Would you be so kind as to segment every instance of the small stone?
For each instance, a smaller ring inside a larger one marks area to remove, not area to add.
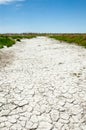
[[[64,87],[60,87],[60,91],[63,93],[67,93],[67,92],[69,88],[66,86]]]
[[[65,107],[59,106],[59,111],[61,112],[65,112]]]
[[[70,130],[69,126],[67,125],[69,124],[65,124],[62,128],[61,130]],[[75,130],[75,129],[74,128],[74,130]]]
[[[38,126],[38,123],[34,123],[31,128],[31,130],[36,130]]]
[[[62,99],[58,101],[58,105],[63,106],[65,105],[65,101],[66,100]]]
[[[29,105],[27,111],[30,112],[34,109],[30,106]]]
[[[46,122],[42,121],[44,122],[39,122],[38,130],[51,130],[52,129],[52,125],[50,123]]]
[[[7,126],[9,129],[12,124],[10,122],[6,121],[5,124],[6,128]]]
[[[35,93],[35,91],[33,90],[29,90],[28,94],[33,96]]]
[[[57,123],[56,121],[55,126],[57,129],[57,130],[61,130],[61,129],[63,125],[62,123],[58,122]]]
[[[0,108],[2,105],[2,103],[0,103]]]
[[[2,128],[6,126],[7,125],[3,122],[1,123],[0,124],[0,128]]]
[[[40,109],[41,113],[47,112],[46,111],[47,107],[48,106],[44,104],[40,106],[42,107]]]
[[[10,129],[6,127],[2,127],[4,128],[1,128],[1,130],[8,130]]]
[[[77,114],[82,112],[83,111],[82,107],[81,109],[79,105],[75,105],[70,109],[72,110],[72,114],[78,115]]]
[[[68,104],[69,103],[73,103],[74,101],[74,99],[72,97],[71,99],[67,99]]]
[[[59,112],[56,110],[52,110],[51,113],[51,117],[52,121],[57,121],[59,118]]]
[[[39,90],[40,93],[44,93],[45,91],[45,89],[40,87]]]
[[[20,91],[23,91],[24,87],[23,89],[23,85],[19,85],[18,88]]]
[[[24,116],[20,116],[19,120],[22,121],[26,121],[28,119]]]
[[[22,127],[25,127],[26,121],[21,121],[20,123]]]
[[[17,123],[17,124],[14,125],[16,129],[17,130],[22,130],[22,126],[21,125]],[[13,128],[12,130],[14,130]]]
[[[80,126],[81,130],[86,130],[86,124],[81,124]]]
[[[3,110],[0,112],[0,116],[7,116],[9,114],[10,110]]]
[[[57,128],[53,128],[52,130],[57,130]]]
[[[64,112],[60,114],[60,118],[65,119],[63,120],[68,120],[69,119],[69,115],[66,113]]]
[[[31,129],[33,125],[33,123],[29,121],[28,121],[26,125],[26,129]]]
[[[6,102],[6,98],[0,97],[0,103],[4,103],[5,105]]]
[[[3,117],[5,116],[1,117],[0,118],[0,123],[3,122],[7,121],[7,117]]]
[[[65,98],[69,99],[74,98],[71,96],[73,95],[69,93],[65,93],[64,96]]]
[[[33,87],[33,85],[31,83],[29,86],[28,84],[28,89],[32,89]]]
[[[30,121],[34,123],[37,123],[38,121],[38,119],[36,115],[32,115]]]
[[[69,120],[59,119],[59,122],[63,124],[68,124],[69,122]]]
[[[21,106],[25,106],[24,105],[28,104],[28,100],[23,100],[17,105]]]
[[[65,107],[67,109],[70,111],[71,110],[69,109],[73,107],[73,103],[66,102]]]
[[[43,113],[42,115],[38,117],[39,122],[45,121],[44,122],[52,123],[52,121],[49,114]]]
[[[77,88],[74,87],[74,88],[71,87],[69,91],[70,94],[73,94],[77,92]]]
[[[16,118],[14,117],[16,116],[9,116],[8,119],[9,122],[13,123],[13,124],[17,122]]]
[[[33,114],[38,115],[40,115],[41,111],[40,113],[40,105],[36,104],[36,105],[33,111]]]
[[[74,116],[75,115],[72,115],[72,119],[73,121],[71,122],[76,123],[77,123],[81,121],[78,115]]]

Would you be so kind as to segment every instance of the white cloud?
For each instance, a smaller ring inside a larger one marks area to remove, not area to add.
[[[0,4],[6,4],[12,2],[23,1],[25,0],[0,0]]]

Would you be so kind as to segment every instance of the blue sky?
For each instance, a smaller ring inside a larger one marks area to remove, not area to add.
[[[32,32],[41,32],[66,33],[86,33],[86,0],[0,0],[0,33],[8,33],[13,32],[11,33]]]

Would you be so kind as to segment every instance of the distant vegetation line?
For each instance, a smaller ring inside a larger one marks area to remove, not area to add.
[[[19,34],[15,33],[16,34],[8,33],[10,34],[6,33],[8,34],[0,34],[0,48],[3,48],[5,46],[9,47],[16,43],[16,41],[21,41],[21,39],[25,38],[30,39],[31,38],[35,38],[37,36],[45,36],[56,39],[56,40],[63,41],[70,43],[74,43],[78,45],[82,46],[86,48],[86,34],[82,33],[84,34],[77,34],[79,33],[74,34],[70,34],[64,33],[65,34],[55,33],[23,33]]]
[[[63,41],[67,42],[68,43],[72,43],[82,46],[86,48],[86,34],[61,34],[57,35],[51,35],[48,37],[53,38],[62,42]]]

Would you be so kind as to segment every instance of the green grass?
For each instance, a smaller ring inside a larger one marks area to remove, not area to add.
[[[27,34],[8,34],[0,35],[0,48],[3,48],[5,46],[9,47],[16,43],[16,41],[22,41],[20,40],[26,38],[24,39],[28,38],[27,39],[35,38],[37,36],[47,36],[51,38],[53,38],[60,41],[64,41],[69,43],[72,44],[72,43],[82,46],[86,48],[86,34],[29,34],[25,33]]]
[[[14,40],[10,37],[4,36],[0,36],[0,48],[3,48],[5,46],[9,47],[13,45],[14,43],[15,45],[15,40]]]
[[[86,48],[86,34],[64,34],[60,35],[52,35],[48,37],[53,38],[60,41],[64,41],[68,43],[74,43],[78,45],[82,46]]]
[[[20,43],[21,39],[26,38],[28,39],[36,37],[36,35],[20,35],[16,34],[18,35],[12,34],[14,35],[0,35],[0,48],[3,48],[5,46],[9,47],[16,43],[16,41],[19,41]]]

